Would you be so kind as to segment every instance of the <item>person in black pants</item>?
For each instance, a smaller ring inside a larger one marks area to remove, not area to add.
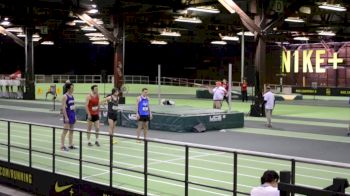
[[[242,102],[246,101],[247,102],[248,102],[247,89],[248,86],[246,80],[243,80],[243,83],[241,85],[241,94]]]

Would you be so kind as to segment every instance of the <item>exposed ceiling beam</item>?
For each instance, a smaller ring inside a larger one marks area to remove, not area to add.
[[[110,41],[114,43],[115,42],[115,38],[111,32],[110,32],[105,28],[101,25],[97,24],[91,17],[86,14],[76,14],[80,19],[95,27]]]
[[[22,40],[12,33],[8,31],[4,28],[1,26],[0,27],[0,33],[2,33],[8,36],[14,40],[15,42],[16,43],[21,46],[24,47],[25,45],[24,41]]]

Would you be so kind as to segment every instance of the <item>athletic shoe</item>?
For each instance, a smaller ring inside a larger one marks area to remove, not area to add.
[[[100,145],[98,141],[97,142],[96,140],[95,145],[99,147]]]
[[[64,146],[60,148],[62,149],[60,150],[67,152],[70,150],[66,147]]]
[[[78,149],[78,148],[72,145],[68,147],[70,148],[68,149],[75,150],[73,149]]]
[[[94,145],[90,142],[88,142],[88,146],[92,146]]]

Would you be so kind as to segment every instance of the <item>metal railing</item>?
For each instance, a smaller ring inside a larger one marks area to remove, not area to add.
[[[73,83],[103,83],[102,76],[100,75],[42,75],[36,74],[35,77],[35,82],[38,83],[65,83],[66,80],[70,80]],[[125,75],[124,78],[125,79],[125,83],[134,84],[149,84],[149,76],[133,75]],[[107,83],[113,83],[114,81],[114,76],[112,75],[108,75],[107,78]]]
[[[191,79],[185,78],[167,77],[161,77],[161,83],[162,85],[181,86],[193,87],[208,86],[214,86],[217,80],[201,79]],[[234,81],[232,83],[233,86],[240,86],[240,82]],[[157,83],[158,79],[158,77],[156,77],[155,83]]]
[[[79,129],[74,129],[74,131],[79,133],[79,157],[77,158],[70,157],[65,155],[57,154],[56,149],[56,131],[62,129],[62,127],[19,121],[14,121],[6,119],[0,119],[3,124],[7,124],[7,143],[0,143],[0,146],[7,146],[7,160],[10,164],[12,162],[11,149],[15,148],[29,151],[29,167],[32,167],[32,154],[33,152],[47,155],[52,157],[52,173],[56,173],[56,157],[72,160],[79,161],[79,179],[82,180],[82,168],[84,163],[87,163],[101,166],[109,168],[109,186],[113,188],[113,169],[117,169],[142,174],[144,177],[144,188],[143,192],[146,196],[148,192],[148,177],[155,177],[176,182],[183,183],[185,196],[189,195],[189,185],[192,185],[209,188],[213,190],[229,192],[236,196],[237,194],[248,195],[250,194],[246,192],[242,192],[237,189],[238,179],[238,160],[239,156],[246,155],[250,156],[267,158],[277,160],[283,160],[289,162],[289,166],[291,173],[291,184],[295,184],[296,170],[296,163],[303,163],[341,168],[350,169],[350,164],[304,158],[257,152],[252,151],[203,145],[157,139],[144,139],[143,141],[144,147],[143,164],[144,166],[143,171],[136,170],[132,168],[127,168],[112,164],[114,159],[112,143],[114,137],[129,139],[137,139],[134,137],[120,134],[114,135],[110,135],[103,133],[99,135],[109,137],[109,153],[110,155],[108,164],[104,164],[100,162],[83,159],[83,148],[82,141],[83,135],[81,135],[87,131]],[[197,149],[230,154],[233,162],[232,177],[232,187],[231,189],[210,185],[210,183],[205,184],[191,181],[189,178],[189,173],[190,161],[189,163],[189,149]],[[178,179],[164,175],[157,174],[153,173],[148,170],[149,152],[148,144],[155,143],[172,146],[176,146],[184,149],[185,167],[183,179]],[[49,152],[33,149],[33,132],[32,127],[34,126],[43,127],[51,129],[52,137],[52,151]],[[11,124],[19,124],[27,126],[29,135],[28,140],[28,148],[11,144]]]

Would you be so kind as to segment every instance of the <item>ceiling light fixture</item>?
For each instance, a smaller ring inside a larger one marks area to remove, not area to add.
[[[82,29],[80,30],[87,31],[98,31],[93,27],[89,26],[85,26],[80,28]]]
[[[9,26],[10,24],[11,23],[7,20],[5,20],[0,23],[0,24],[4,26]],[[5,19],[6,19],[6,18],[5,17]]]
[[[96,9],[92,9],[86,12],[89,14],[94,14],[98,13],[98,10]]]
[[[210,13],[219,13],[221,12],[217,9],[211,6],[201,6],[197,7],[191,7],[186,10],[201,12]]]
[[[34,37],[36,38],[33,37],[32,41],[36,42],[40,40],[42,38],[40,37]]]
[[[107,41],[95,41],[93,42],[92,43],[92,44],[99,45],[109,45],[109,42]]]
[[[66,22],[66,25],[71,26],[75,26],[77,24],[73,21],[68,21],[70,22]]]
[[[101,33],[86,33],[85,35],[89,37],[103,37],[105,36]]]
[[[7,28],[6,31],[17,33],[23,33],[23,31],[21,27],[13,27],[11,28]]]
[[[302,41],[308,41],[309,39],[309,37],[302,36],[304,37],[296,37],[292,38],[295,40]]]
[[[227,41],[239,41],[239,37],[235,36],[221,36],[221,39]]]
[[[328,10],[337,11],[346,11],[347,9],[343,6],[342,6],[339,4],[329,4],[325,2],[318,6],[319,8]]]
[[[40,44],[45,45],[54,45],[54,42],[52,41],[44,41]]]
[[[167,36],[178,37],[182,35],[178,32],[166,31],[162,31],[160,35],[163,36]]]
[[[108,39],[104,37],[89,37],[89,40],[92,41],[107,41]]]
[[[85,21],[81,20],[75,20],[72,22],[77,23],[87,23]]]
[[[26,36],[23,32],[16,35],[19,37],[26,37]]]
[[[150,43],[156,45],[165,45],[168,43],[166,41],[154,40],[150,40]]]
[[[249,31],[245,31],[247,32],[244,32],[244,36],[253,36],[255,35],[251,32]],[[242,32],[239,32],[236,34],[242,36]]]
[[[176,22],[180,22],[193,23],[202,23],[202,22],[199,18],[195,17],[187,17],[181,16],[175,19]]]
[[[96,23],[102,25],[100,24],[104,24],[102,20],[100,19],[95,18],[93,19]]]
[[[299,23],[303,23],[306,22],[302,19],[298,17],[287,17],[289,18],[285,18],[284,21],[289,22]]]
[[[234,7],[234,2],[231,0],[218,0],[231,14],[234,13],[235,13],[235,10],[231,7]]]
[[[228,43],[225,41],[212,41],[211,44],[220,45],[225,45]]]
[[[319,30],[318,35],[325,36],[335,36],[336,34],[334,32],[330,31],[320,31]]]

